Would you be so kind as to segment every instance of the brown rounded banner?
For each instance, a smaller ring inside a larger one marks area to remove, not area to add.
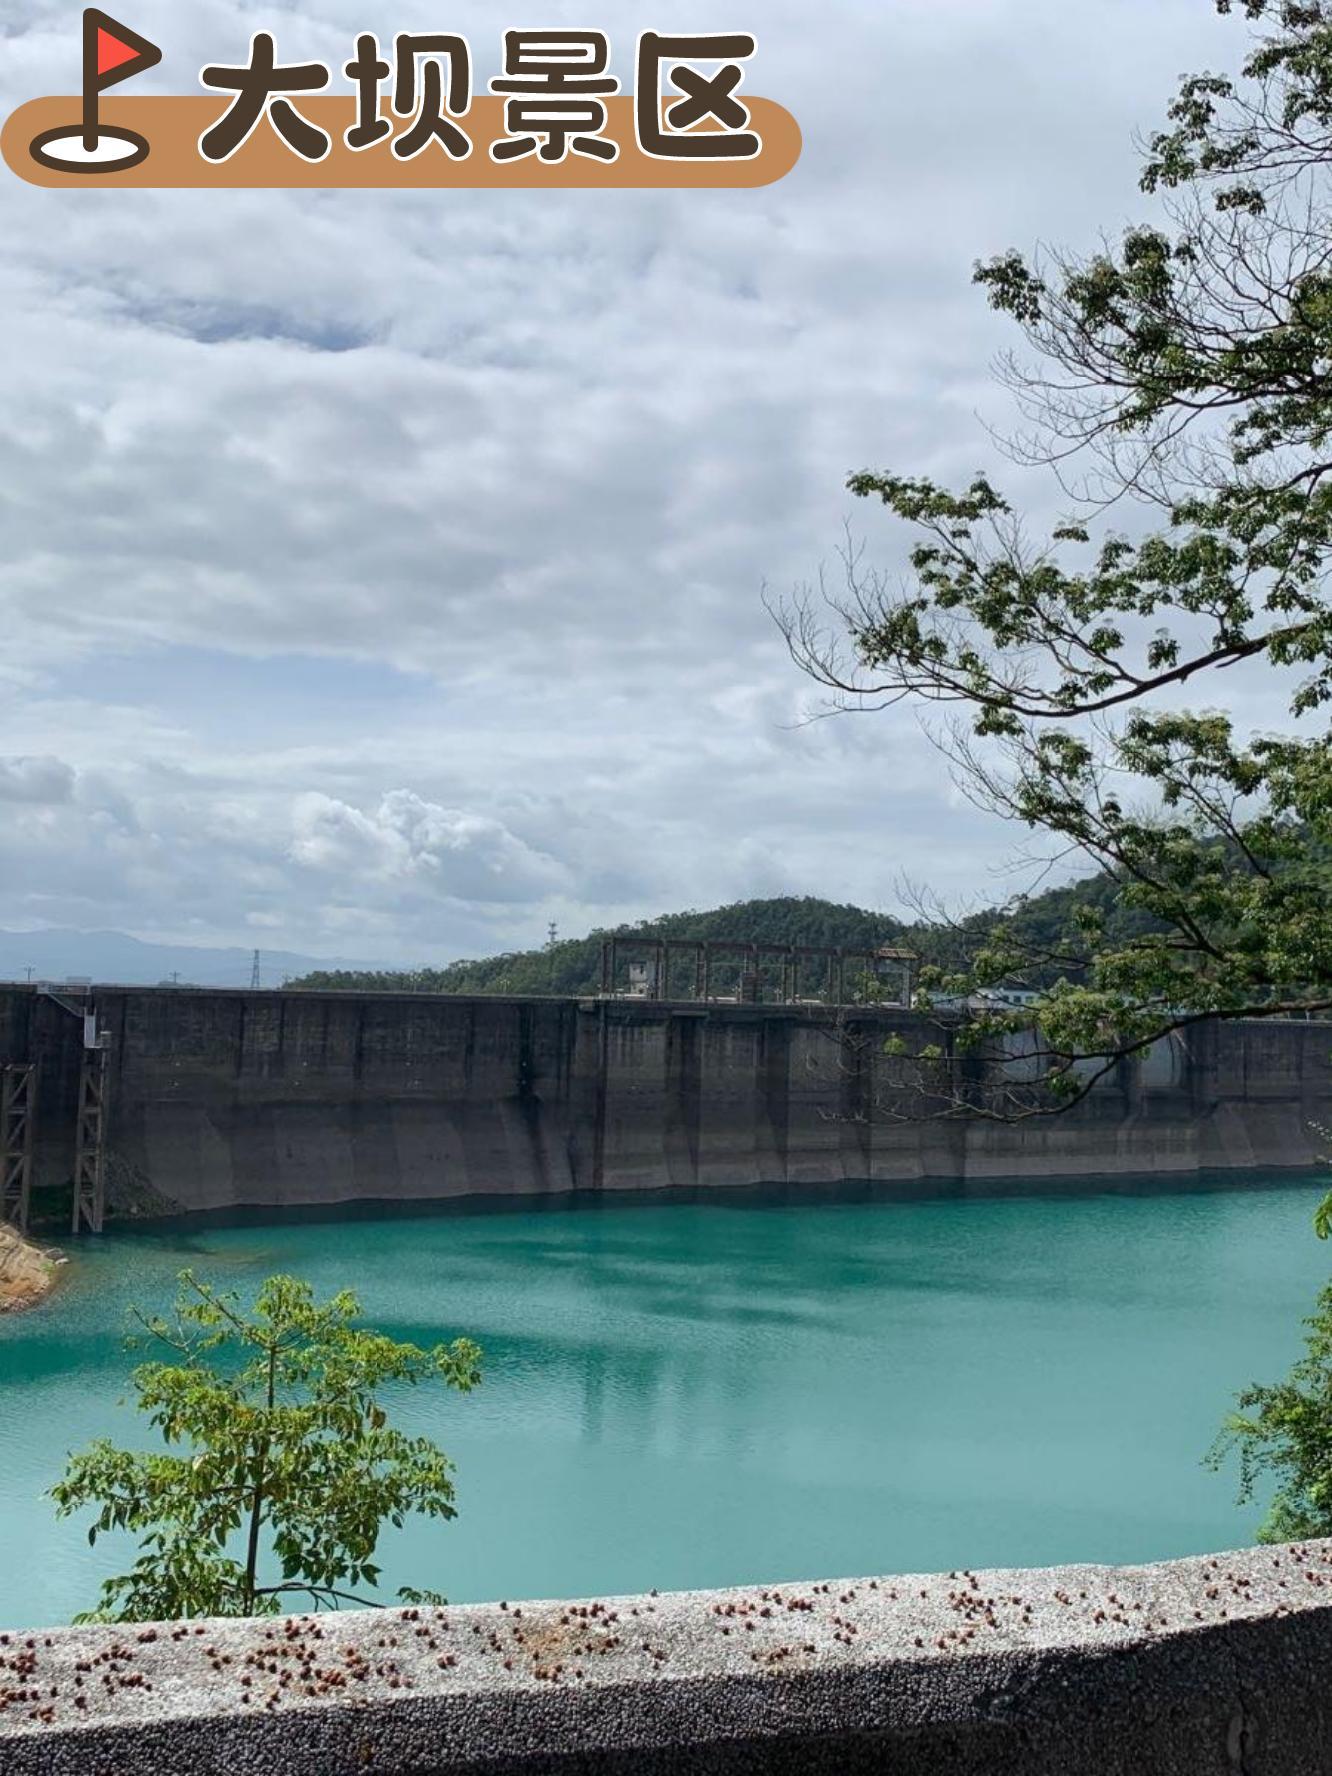
[[[265,117],[231,158],[215,163],[200,154],[199,139],[227,111],[227,102],[206,95],[103,98],[100,109],[104,124],[145,139],[149,150],[137,163],[116,169],[62,170],[34,159],[31,144],[79,119],[83,101],[76,97],[45,97],[27,102],[9,116],[0,135],[0,151],[12,172],[34,184],[56,188],[166,189],[171,188],[541,189],[580,188],[751,188],[769,184],[788,174],[799,158],[803,138],[795,118],[776,101],[745,95],[751,129],[761,140],[760,152],[746,159],[657,157],[645,153],[637,143],[632,96],[608,97],[604,137],[618,144],[618,157],[609,163],[570,152],[562,162],[544,162],[536,154],[499,163],[490,157],[490,145],[505,138],[504,99],[479,96],[459,122],[475,144],[467,159],[453,159],[437,146],[408,160],[395,157],[389,138],[359,152],[346,147],[343,133],[357,122],[353,96],[313,96],[300,99],[300,113],[333,138],[325,159],[311,163],[290,149]]]

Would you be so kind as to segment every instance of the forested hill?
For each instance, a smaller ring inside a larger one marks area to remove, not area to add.
[[[709,911],[688,911],[556,943],[553,947],[457,962],[442,969],[423,968],[403,971],[316,971],[288,983],[294,987],[397,991],[411,990],[463,994],[577,994],[594,992],[600,988],[602,942],[609,935],[696,940],[732,940],[867,948],[895,941],[905,927],[891,917],[810,897],[747,901]]]
[[[596,992],[600,987],[602,941],[608,936],[784,943],[861,949],[897,942],[916,949],[924,961],[950,966],[962,966],[964,950],[995,922],[997,913],[977,914],[958,929],[906,924],[890,916],[811,897],[744,901],[709,911],[688,911],[556,943],[553,947],[454,963],[445,968],[392,971],[316,971],[288,983],[296,988],[377,991],[421,991],[461,994],[580,994]],[[1014,924],[1029,939],[1055,938],[1063,932],[1074,903],[1107,900],[1110,885],[1100,877],[1070,888],[1054,890],[1025,902]]]

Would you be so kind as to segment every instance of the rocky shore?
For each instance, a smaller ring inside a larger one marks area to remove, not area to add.
[[[32,1307],[44,1299],[54,1285],[57,1269],[56,1258],[20,1237],[12,1228],[0,1225],[0,1314]]]

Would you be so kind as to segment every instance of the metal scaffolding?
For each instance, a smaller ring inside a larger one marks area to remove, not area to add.
[[[37,1069],[36,1064],[11,1064],[0,1067],[0,1222],[15,1227],[21,1235],[27,1232],[30,1217],[33,1149],[36,1103]]]
[[[37,993],[80,1022],[82,1034],[72,1199],[71,1230],[76,1235],[84,1229],[99,1235],[103,1230],[105,1215],[106,1144],[108,1121],[108,1061],[111,1033],[99,1028],[91,981],[68,980],[58,987],[45,981],[37,984]]]
[[[107,1046],[100,1041],[94,1046],[85,1046],[81,1065],[73,1195],[72,1232],[77,1235],[84,1224],[94,1234],[102,1233],[105,1213],[105,1146],[107,1095]]]
[[[914,998],[918,957],[911,951],[886,945],[869,950],[738,941],[640,938],[616,935],[603,940],[601,994],[606,997],[634,997],[666,1002],[679,1001],[842,1005],[864,1003],[910,1006]],[[718,993],[718,974],[724,971],[734,977],[732,992]],[[621,963],[628,961],[628,984],[621,980]]]

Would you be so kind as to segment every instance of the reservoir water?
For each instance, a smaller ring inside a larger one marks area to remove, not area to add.
[[[418,1389],[391,1400],[396,1423],[439,1440],[457,1463],[459,1516],[453,1524],[410,1523],[381,1542],[386,1596],[400,1583],[439,1589],[455,1601],[607,1593],[892,1572],[1087,1561],[1135,1562],[1249,1543],[1262,1506],[1237,1507],[1234,1472],[1210,1473],[1200,1461],[1238,1388],[1286,1372],[1332,1255],[1310,1230],[1323,1182],[1258,1180],[1213,1190],[802,1207],[675,1206],[342,1220],[221,1228],[162,1228],[82,1241],[54,1299],[40,1311],[0,1322],[0,1627],[59,1623],[94,1603],[100,1578],[129,1566],[130,1543],[107,1537],[90,1550],[80,1521],[57,1522],[44,1495],[71,1451],[98,1435],[144,1444],[124,1383],[135,1358],[122,1348],[127,1308],[165,1309],[182,1266],[245,1294],[271,1272],[295,1272],[324,1292],[354,1286],[370,1324],[421,1343],[468,1333],[485,1347],[485,1382],[471,1397]]]

